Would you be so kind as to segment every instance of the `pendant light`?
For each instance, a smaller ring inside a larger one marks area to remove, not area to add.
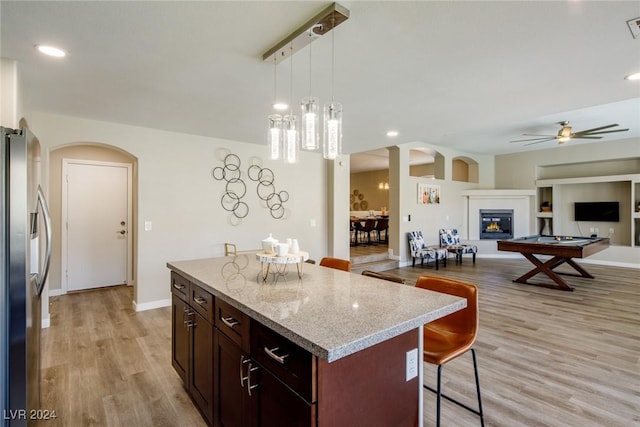
[[[342,152],[342,104],[334,101],[334,85],[335,63],[335,15],[332,15],[331,21],[332,27],[332,54],[331,77],[331,89],[332,99],[330,104],[324,106],[324,122],[323,145],[323,158],[333,160],[340,156]]]
[[[282,125],[284,133],[283,138],[283,160],[287,163],[295,163],[298,161],[299,153],[299,135],[297,127],[297,116],[293,114],[293,108],[290,106],[289,114],[284,116]],[[290,100],[293,101],[293,44],[291,44],[290,66],[291,70],[290,79]]]
[[[282,143],[282,116],[279,114],[272,114],[268,116],[268,131],[267,138],[269,158],[273,160],[276,160],[280,158],[280,154]],[[277,109],[277,105],[281,105],[276,101],[277,95],[276,87],[277,81],[277,66],[276,59],[274,56],[274,102],[273,106]]]
[[[301,107],[301,145],[302,149],[313,151],[319,148],[319,137],[320,133],[319,118],[319,99],[311,95],[312,54],[311,47],[311,41],[314,36],[313,29],[322,24],[317,24],[309,29],[308,33],[309,41],[309,96],[302,99]]]

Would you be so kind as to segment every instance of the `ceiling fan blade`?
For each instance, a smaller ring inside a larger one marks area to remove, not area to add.
[[[523,142],[532,141],[537,141],[541,142],[549,140],[555,139],[555,137],[550,137],[546,136],[548,137],[524,139],[508,141],[511,143]]]
[[[589,136],[587,135],[583,136],[575,135],[570,138],[572,139],[602,139],[602,137],[594,136]]]
[[[524,136],[535,136],[551,138],[555,137],[557,135],[551,135],[545,134],[547,135],[537,134],[521,134]]]
[[[524,146],[527,146],[536,144],[548,141],[554,140],[556,138],[548,138],[550,139],[540,140],[542,141],[531,142],[527,144],[524,144]]]
[[[589,133],[591,132],[609,128],[617,126],[620,126],[617,124],[611,124],[609,125],[603,126],[585,130],[579,131],[574,133],[579,134]]]
[[[583,131],[575,133],[574,135],[595,135],[620,132],[628,131],[630,129],[617,129],[619,130],[614,130],[595,132],[589,132]]]

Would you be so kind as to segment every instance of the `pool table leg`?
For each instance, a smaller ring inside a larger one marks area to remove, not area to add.
[[[571,259],[567,259],[566,262],[570,265],[577,271],[579,272],[582,277],[591,278],[591,279],[595,278],[594,276],[589,273],[582,267]]]
[[[573,264],[576,264],[570,259],[556,256],[544,262],[544,263],[538,259],[532,254],[526,253],[521,254],[537,267],[527,273],[513,280],[515,282],[524,284],[568,291],[573,291],[573,288],[568,285],[559,275],[552,270],[556,267],[566,262],[575,267]],[[541,272],[544,273],[555,282],[558,286],[540,283],[533,283],[526,281],[530,278]]]

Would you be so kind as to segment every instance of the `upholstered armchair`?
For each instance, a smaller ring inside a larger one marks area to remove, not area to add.
[[[477,250],[477,245],[462,244],[459,234],[457,229],[439,229],[440,247],[446,249],[450,253],[456,254],[456,264],[459,260],[462,264],[462,255],[467,254],[472,254],[473,259],[473,263],[475,263]]]
[[[434,260],[436,269],[437,271],[439,268],[439,261],[443,259],[443,264],[446,268],[447,250],[436,247],[426,245],[421,231],[414,231],[408,233],[410,251],[412,258],[412,266],[415,267],[416,258],[421,259],[421,265],[424,265],[424,260]]]

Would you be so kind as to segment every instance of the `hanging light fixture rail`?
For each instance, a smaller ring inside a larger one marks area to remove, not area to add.
[[[284,39],[265,52],[263,55],[263,61],[272,61],[274,60],[278,63],[288,58],[309,44],[314,40],[328,32],[348,19],[350,14],[349,10],[337,3],[334,3],[323,10],[297,29]],[[313,34],[318,37],[309,37],[309,29],[313,27]]]

